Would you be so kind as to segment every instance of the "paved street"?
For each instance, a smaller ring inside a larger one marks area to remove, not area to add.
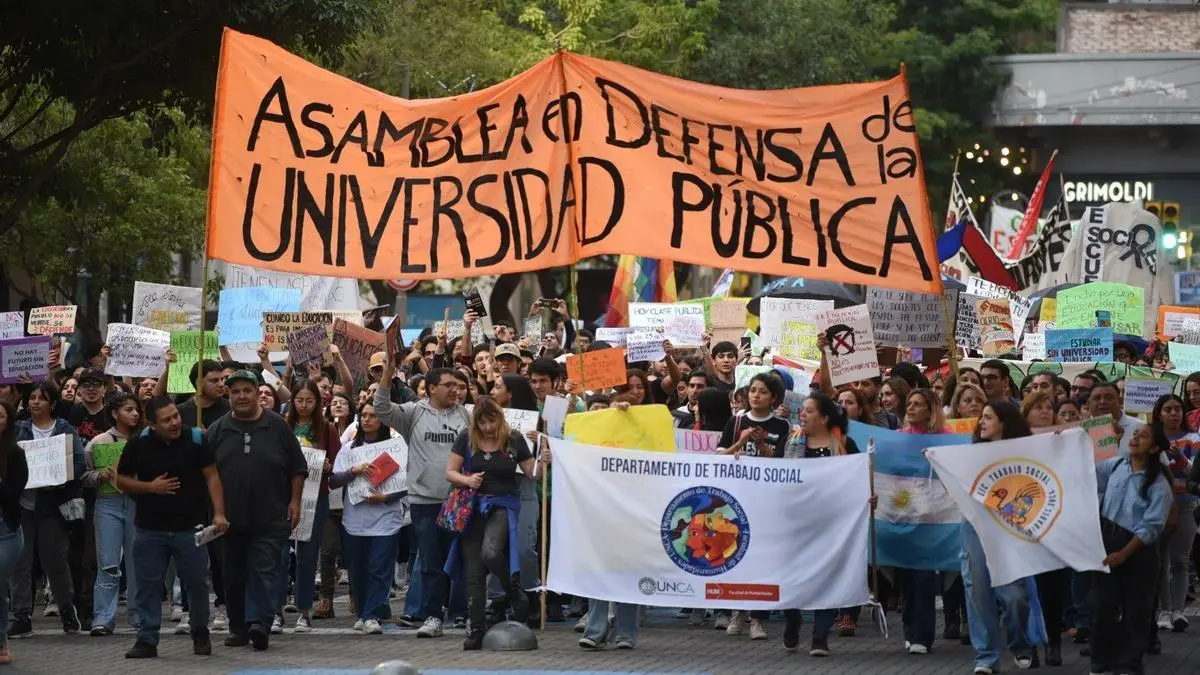
[[[536,652],[497,653],[461,651],[462,631],[451,631],[442,639],[417,639],[413,631],[390,627],[384,635],[365,636],[352,632],[342,596],[338,602],[339,619],[318,622],[312,634],[272,636],[271,649],[261,654],[246,648],[228,649],[221,644],[224,634],[214,633],[214,655],[208,658],[192,656],[189,638],[173,635],[174,623],[165,627],[157,661],[127,661],[122,654],[134,641],[128,628],[109,638],[62,634],[58,619],[37,619],[34,638],[13,641],[14,672],[111,674],[154,673],[254,673],[258,675],[364,673],[381,661],[404,658],[432,675],[469,675],[510,671],[506,675],[571,672],[579,675],[605,673],[670,673],[719,675],[737,673],[853,673],[861,675],[934,675],[971,673],[972,650],[955,642],[939,641],[933,654],[923,657],[903,655],[898,617],[891,620],[888,640],[864,624],[855,638],[831,638],[832,658],[818,660],[807,655],[809,635],[806,625],[799,654],[784,653],[781,644],[782,623],[769,623],[770,641],[752,642],[746,637],[729,637],[710,628],[693,628],[666,610],[652,610],[634,651],[583,652],[576,644],[577,637],[568,623],[549,625]],[[1163,633],[1164,653],[1148,659],[1147,672],[1156,675],[1194,675],[1200,662],[1200,631],[1183,634]],[[1087,673],[1087,663],[1070,644],[1061,673]],[[1190,613],[1194,622],[1200,620],[1194,607]],[[1004,662],[1006,672],[1014,670],[1010,661]],[[399,614],[400,604],[393,602],[393,611]]]

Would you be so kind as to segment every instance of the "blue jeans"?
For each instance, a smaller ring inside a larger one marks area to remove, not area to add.
[[[962,574],[967,603],[967,614],[970,639],[976,653],[975,665],[998,669],[1003,638],[1007,637],[1009,650],[1016,656],[1029,656],[1033,651],[1027,637],[1026,620],[1030,612],[1030,602],[1023,579],[998,587],[993,587],[981,543],[975,529],[965,519],[962,524]],[[1001,633],[1001,617],[1003,621],[1004,636]]]
[[[189,602],[190,621],[198,629],[207,627],[209,618],[208,559],[206,549],[195,547],[194,531],[168,532],[138,528],[133,544],[133,564],[137,590],[136,605],[140,618],[137,641],[152,645],[158,645],[162,618],[162,592],[164,575],[169,561],[173,560]]]
[[[7,524],[0,518],[0,647],[7,644],[7,636],[10,620],[10,601],[11,579],[24,547],[23,533],[19,527],[15,530],[9,528]]]
[[[315,580],[321,541],[329,510],[329,500],[328,493],[321,493],[317,501],[312,531],[309,541],[296,541],[295,604],[299,611],[306,614],[311,611],[316,596]]]
[[[420,614],[421,610],[421,596],[423,569],[423,561],[419,554],[417,554],[409,578],[409,586],[406,594],[404,607],[403,611],[404,615],[422,621],[426,618]]]
[[[452,534],[438,526],[436,521],[441,508],[441,504],[411,504],[411,516],[420,560],[422,561],[418,616],[425,618],[435,617],[441,620],[444,616],[443,608],[449,597],[449,578],[443,571],[452,541]]]
[[[222,558],[226,600],[230,634],[245,635],[253,623],[266,628],[270,626],[277,608],[273,601],[279,579],[279,563],[281,550],[285,549],[289,532],[285,530],[251,533],[231,530],[214,542],[219,544]]]
[[[357,536],[348,534],[345,539],[346,547],[344,553],[348,567],[351,591],[360,620],[386,618],[397,550],[397,540],[395,536]]]
[[[137,582],[133,570],[132,554],[135,536],[135,520],[136,506],[133,498],[127,495],[113,495],[102,495],[97,498],[94,516],[97,569],[93,593],[94,615],[91,626],[114,629],[122,576],[121,565],[124,558],[126,571],[125,577],[127,597],[137,597]],[[126,618],[129,625],[136,629],[139,625],[137,608],[131,603]]]
[[[615,603],[615,615],[613,623],[613,644],[623,639],[636,644],[638,629],[638,606],[621,603]],[[589,599],[589,606],[588,619],[583,636],[602,643],[608,631],[608,618],[611,601]]]
[[[1080,572],[1070,569],[1070,604],[1072,624],[1076,629],[1091,629],[1091,597],[1094,572]]]
[[[900,588],[903,601],[903,621],[905,641],[932,648],[935,638],[936,616],[937,575],[935,571],[895,568],[895,579]]]

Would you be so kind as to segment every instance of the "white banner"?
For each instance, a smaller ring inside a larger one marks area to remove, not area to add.
[[[135,281],[131,322],[135,325],[167,331],[199,330],[202,299],[202,290],[198,288]]]
[[[291,534],[291,539],[299,541],[310,541],[313,527],[326,454],[324,450],[318,448],[301,447],[308,466],[308,472],[303,487],[301,506],[301,517],[297,526]]]
[[[1069,567],[1078,571],[1107,571],[1101,564],[1106,555],[1101,537],[1093,441],[1083,429],[1071,429],[1058,433],[1049,433],[997,442],[928,448],[926,455],[949,493],[979,535],[993,584],[995,588],[1039,573]]]
[[[117,323],[109,323],[106,344],[112,351],[105,365],[105,374],[121,377],[160,377],[166,369],[166,353],[170,346],[170,332],[131,324]]]
[[[668,454],[584,445],[551,439],[554,456],[550,560],[547,587],[557,592],[638,605],[703,608],[778,609],[828,609],[865,604],[869,516],[869,456],[864,454],[818,459],[768,459],[692,454]]]

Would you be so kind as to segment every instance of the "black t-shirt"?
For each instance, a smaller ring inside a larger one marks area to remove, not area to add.
[[[202,428],[211,427],[216,421],[230,412],[231,408],[227,399],[221,398],[208,407],[203,409],[201,420],[202,424],[197,424],[196,416],[197,406],[195,396],[177,406],[182,421],[185,426],[198,426]]]
[[[67,421],[75,428],[77,434],[85,445],[95,437],[112,427],[112,418],[104,405],[94,414],[88,412],[86,407],[81,403],[76,403],[70,407],[66,417]]]
[[[136,436],[127,442],[118,464],[118,473],[136,477],[139,481],[150,482],[164,474],[179,480],[179,489],[172,495],[145,493],[133,495],[137,505],[135,523],[138,528],[157,531],[178,532],[191,531],[198,525],[206,525],[209,503],[206,480],[202,470],[215,464],[213,453],[202,437],[199,446],[194,441],[192,428],[184,427],[179,439],[167,443],[153,434]]]
[[[791,427],[787,421],[772,415],[765,420],[755,420],[748,414],[733,416],[726,425],[718,444],[719,448],[728,448],[733,446],[741,435],[748,429],[759,428],[765,429],[766,435],[762,442],[765,447],[760,449],[759,444],[754,442],[749,442],[742,448],[742,455],[783,458],[790,437]]]
[[[468,433],[466,429],[458,435],[452,448],[452,452],[464,458],[463,473],[485,473],[478,493],[489,496],[518,495],[520,490],[520,481],[525,479],[522,474],[517,473],[517,469],[521,462],[532,458],[532,454],[524,437],[518,432],[514,431],[510,434],[507,446],[497,452],[487,453],[476,451],[471,454],[469,472],[465,458],[470,446]]]
[[[287,513],[292,491],[292,481],[295,476],[306,476],[308,467],[298,440],[283,418],[273,412],[264,410],[256,421],[240,420],[229,414],[213,422],[207,432],[208,443],[212,446],[223,487],[226,514],[231,528],[238,532],[261,533],[290,530]]]
[[[725,382],[715,375],[710,378],[712,387],[717,389],[722,392],[729,393],[735,390],[735,382]]]
[[[833,448],[828,446],[822,447],[817,447],[805,446],[804,458],[816,458],[833,456]],[[845,437],[845,454],[856,454],[860,452],[859,448],[852,438]]]

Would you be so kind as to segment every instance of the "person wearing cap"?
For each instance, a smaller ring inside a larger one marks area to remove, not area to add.
[[[88,368],[83,371],[78,379],[77,401],[70,409],[66,418],[75,428],[82,442],[86,443],[112,426],[111,418],[106,414],[104,398],[107,379],[102,370],[95,368]]]
[[[301,496],[308,466],[294,432],[282,417],[261,407],[258,401],[259,376],[248,370],[237,370],[226,381],[232,412],[212,423],[207,432],[223,487],[225,510],[230,526],[227,534],[218,541],[223,552],[223,568],[230,633],[224,645],[234,647],[251,644],[255,650],[266,650],[269,645],[269,632],[275,612],[273,595],[280,582],[279,563],[282,550],[300,518]]]
[[[503,343],[496,346],[493,352],[493,356],[496,362],[499,374],[520,374],[522,363],[521,351],[517,345],[512,343]]]

